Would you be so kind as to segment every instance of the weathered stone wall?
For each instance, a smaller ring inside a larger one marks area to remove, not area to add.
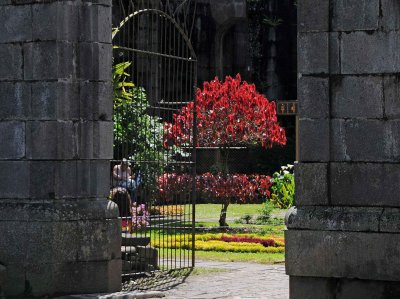
[[[120,226],[117,217],[117,209],[106,200],[109,190],[109,160],[112,156],[111,40],[111,0],[67,1],[0,0],[0,245],[0,263],[6,267],[5,280],[0,282],[6,296],[38,296],[69,293],[84,293],[117,290],[121,287]]]
[[[400,189],[400,33],[400,1],[393,0],[300,0],[299,4],[298,37],[298,87],[300,118],[300,157],[296,169],[296,207],[287,214],[286,251],[287,272],[291,277],[290,298],[400,298],[400,201],[398,196]]]

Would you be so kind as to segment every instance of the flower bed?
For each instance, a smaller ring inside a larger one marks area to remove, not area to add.
[[[209,251],[253,253],[261,252],[272,253],[283,253],[285,249],[283,238],[280,238],[273,236],[264,237],[260,236],[255,237],[250,235],[237,235],[215,234],[205,234],[201,235],[196,235],[195,250]],[[186,249],[192,249],[192,239],[190,235],[185,235],[183,236],[169,237],[162,240],[154,240],[152,245],[159,248]]]

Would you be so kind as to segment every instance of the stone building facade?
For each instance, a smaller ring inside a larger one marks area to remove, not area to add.
[[[66,293],[86,293],[119,290],[121,286],[120,231],[117,208],[106,200],[109,190],[110,160],[112,156],[111,35],[111,0],[75,1],[0,0],[0,265],[0,288],[7,297],[35,297],[59,295]]]
[[[300,157],[296,169],[296,206],[287,215],[286,250],[286,262],[287,272],[290,276],[290,294],[292,299],[345,298],[400,298],[400,202],[399,197],[400,163],[400,80],[400,1],[393,0],[300,0],[299,4],[298,37],[298,93],[300,108]]]

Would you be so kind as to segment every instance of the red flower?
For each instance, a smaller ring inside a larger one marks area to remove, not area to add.
[[[213,146],[226,147],[236,145],[254,143],[260,144],[264,147],[270,147],[274,144],[284,145],[286,141],[285,133],[284,129],[279,126],[276,115],[276,106],[274,102],[269,102],[263,95],[258,93],[254,85],[241,80],[240,74],[236,78],[226,77],[225,82],[218,81],[218,78],[210,82],[205,82],[202,90],[198,89],[196,94],[197,132],[198,146]],[[182,108],[178,113],[173,115],[173,124],[165,124],[164,145],[167,147],[174,144],[178,146],[187,143],[192,144],[192,131],[194,116],[194,104],[192,101]]]

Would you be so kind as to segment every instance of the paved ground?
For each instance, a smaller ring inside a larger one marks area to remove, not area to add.
[[[166,298],[181,299],[257,299],[288,299],[288,290],[289,280],[285,273],[284,265],[264,265],[252,263],[214,262],[209,262],[197,261],[196,267],[206,268],[225,269],[222,271],[199,275],[191,275],[181,284],[168,291],[164,291]]]

